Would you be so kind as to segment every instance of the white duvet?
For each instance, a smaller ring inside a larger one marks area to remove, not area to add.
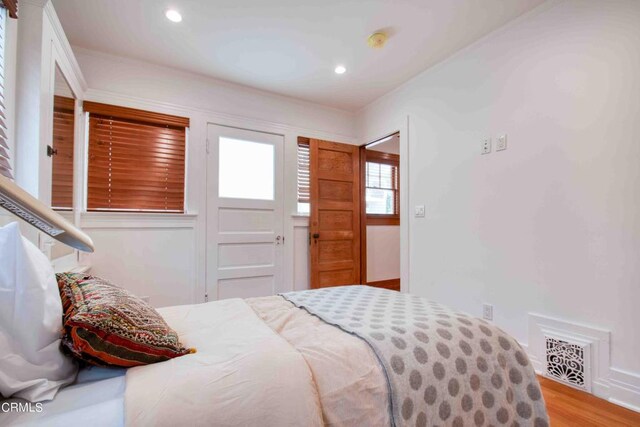
[[[169,325],[177,331],[183,344],[197,349],[197,353],[158,364],[128,369],[126,377],[125,410],[125,424],[131,426],[176,426],[180,425],[235,426],[323,426],[321,405],[311,372],[301,354],[257,316],[244,300],[233,299],[197,305],[169,307],[159,310]]]
[[[176,330],[183,344],[196,348],[198,352],[160,363],[123,370],[96,368],[81,371],[79,383],[62,390],[53,401],[46,403],[41,413],[0,414],[0,425],[82,427],[159,426],[328,426],[345,427],[389,425],[387,385],[374,354],[364,341],[323,322],[278,296],[248,299],[233,299],[203,304],[162,308],[158,310],[170,326]]]

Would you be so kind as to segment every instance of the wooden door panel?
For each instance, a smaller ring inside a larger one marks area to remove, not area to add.
[[[352,244],[351,239],[347,240],[330,240],[326,238],[318,242],[318,261],[322,264],[329,262],[344,261],[353,261]]]
[[[325,200],[334,201],[353,202],[353,182],[333,181],[319,179],[318,182],[320,203]]]
[[[321,175],[319,176],[331,176],[335,174],[343,175],[344,177],[348,177],[352,175],[353,169],[351,165],[351,153],[336,151],[322,150],[319,155],[318,162],[318,171]]]
[[[319,277],[319,287],[323,287],[340,286],[346,284],[352,283],[356,281],[354,274],[353,269],[349,268],[350,269],[331,271],[324,271],[320,272]]]
[[[353,231],[353,213],[350,211],[322,210],[319,213],[318,226],[321,231]]]
[[[310,139],[310,182],[311,204],[310,232],[311,256],[311,288],[320,287],[359,284],[360,278],[360,164],[358,147],[327,141]]]

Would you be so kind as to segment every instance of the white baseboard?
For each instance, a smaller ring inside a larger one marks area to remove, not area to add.
[[[609,385],[610,387],[608,400],[611,402],[640,413],[640,375],[615,368],[610,369]]]

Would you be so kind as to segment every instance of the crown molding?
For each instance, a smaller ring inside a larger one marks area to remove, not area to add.
[[[67,60],[80,86],[82,93],[86,92],[88,89],[88,85],[69,42],[53,5],[49,0],[45,1],[44,10],[63,51],[62,53]],[[30,0],[39,3],[43,2],[40,0]],[[79,94],[76,94],[77,97],[82,98]]]
[[[20,0],[20,6],[22,6],[26,4],[37,7],[42,8],[44,8],[51,1],[47,0]]]

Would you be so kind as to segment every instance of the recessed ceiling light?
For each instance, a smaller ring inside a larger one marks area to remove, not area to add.
[[[173,9],[168,9],[165,14],[166,18],[173,22],[177,23],[182,21],[182,16],[178,11]]]
[[[342,65],[337,65],[339,66],[336,66],[335,70],[334,70],[336,74],[344,74],[346,72],[346,68]]]

